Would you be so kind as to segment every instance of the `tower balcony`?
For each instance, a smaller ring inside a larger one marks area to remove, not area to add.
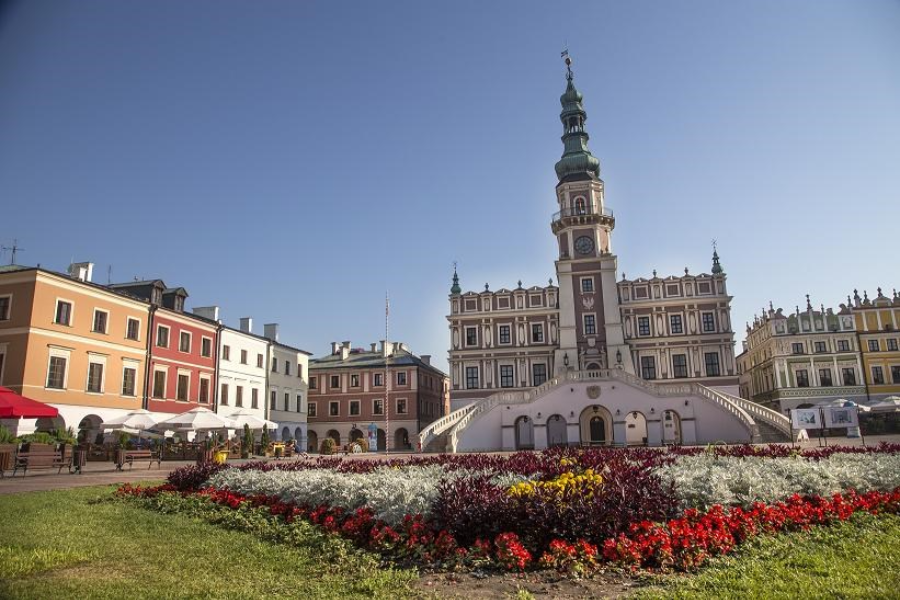
[[[551,221],[551,227],[554,233],[556,233],[566,227],[577,225],[586,225],[601,224],[605,225],[611,229],[615,227],[615,219],[613,211],[611,208],[594,203],[565,208],[553,214]]]

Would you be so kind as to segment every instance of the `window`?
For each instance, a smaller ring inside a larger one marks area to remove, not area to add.
[[[360,400],[351,400],[349,403],[349,416],[360,416]]]
[[[509,388],[514,387],[514,372],[513,366],[509,365],[500,365],[500,381],[501,387],[505,388]]]
[[[500,325],[499,328],[499,344],[511,344],[511,329],[509,325]]]
[[[466,375],[466,389],[477,389],[479,386],[479,380],[478,367],[466,367],[465,371]]]
[[[688,378],[687,361],[687,355],[683,354],[675,354],[672,356],[673,366],[673,376],[676,378]]]
[[[103,393],[103,363],[90,362],[88,372],[87,387],[86,391],[90,393]]]
[[[595,316],[591,314],[592,315],[583,315],[584,334],[588,335],[592,335],[596,334],[596,325]]]
[[[243,386],[236,386],[236,390],[235,405],[237,407],[243,407]]]
[[[329,416],[336,417],[334,416],[339,416],[339,402],[335,401],[331,401],[329,404]]]
[[[307,413],[309,417],[316,417],[317,415],[317,406],[315,402],[310,402],[308,405]]]
[[[807,370],[803,369],[801,370],[797,370],[795,373],[797,383],[797,387],[809,387],[809,381],[808,374]]]
[[[259,409],[259,388],[251,388],[251,408],[255,409]]]
[[[407,399],[403,398],[398,398],[396,402],[397,402],[397,414],[407,414],[408,409],[407,406]]]
[[[169,344],[169,328],[165,326],[159,325],[157,328],[157,335],[156,344],[158,347],[167,348]]]
[[[803,343],[792,343],[792,353],[796,355],[797,354],[804,354],[805,349]]]
[[[814,349],[816,353],[823,353],[827,352],[827,346],[826,342],[822,341],[816,341],[814,344]]]
[[[546,364],[539,363],[532,366],[533,384],[535,386],[539,386],[547,381],[547,369]]]
[[[838,339],[837,344],[838,351],[845,352],[850,351],[850,344],[849,340],[839,340]]]
[[[9,320],[10,314],[11,296],[8,295],[0,297],[0,321]]]
[[[270,409],[272,410],[276,410],[277,408],[276,404],[277,400],[277,393],[274,389],[270,393]]]
[[[297,376],[300,378],[304,377],[303,376],[303,367],[302,363],[297,362]]]
[[[302,411],[302,396],[301,394],[297,394],[296,399],[296,412],[301,413]]]
[[[230,346],[226,345],[225,344],[222,348],[222,359],[226,361],[230,361]]]
[[[543,343],[544,339],[543,332],[543,324],[532,324],[532,343]]]
[[[831,369],[825,368],[819,370],[819,376],[820,386],[825,387],[832,387],[833,385],[832,374]]]
[[[274,358],[272,358],[271,372],[275,373],[276,371],[277,373],[277,358],[272,357]]]
[[[373,399],[373,415],[384,415],[384,404],[382,399]]]
[[[291,374],[290,371],[290,364],[292,364],[288,361],[286,360],[284,361],[285,375],[289,375]]]
[[[711,353],[705,353],[705,363],[707,376],[721,376],[720,368],[719,355],[716,351]]]
[[[283,399],[284,405],[284,411],[287,412],[290,410],[290,393],[286,392],[284,395]]]
[[[220,401],[221,405],[226,406],[229,404],[229,397],[228,399],[229,388],[228,384],[223,383],[221,386],[220,397]]]
[[[855,369],[851,367],[846,368],[842,368],[842,375],[843,385],[848,386],[856,386],[856,380]]]
[[[373,383],[374,387],[380,387],[384,385],[383,378],[383,374],[381,373],[378,373],[374,374],[374,381]]]
[[[257,368],[264,368],[264,358],[263,354],[259,353],[257,355],[257,365],[256,363]]]
[[[897,351],[898,349],[898,341],[896,338],[892,338],[887,340],[887,347],[888,351]]]
[[[878,340],[869,340],[868,343],[868,348],[870,352],[878,352],[879,350],[879,344]]]
[[[51,356],[49,361],[47,383],[45,387],[55,389],[64,389],[65,385],[65,379],[67,362],[67,358],[62,356]]]
[[[581,279],[581,289],[582,293],[594,293],[594,282],[592,277],[586,277]]]
[[[477,341],[477,327],[465,327],[466,341],[466,346],[476,346],[478,342]]]
[[[900,366],[891,366],[891,372],[892,382],[896,384],[896,383],[900,383]]]
[[[72,303],[66,301],[58,300],[57,303],[54,323],[58,324],[65,325],[70,325],[72,312]]]
[[[672,334],[683,334],[683,324],[682,315],[670,315],[670,330]]]
[[[165,399],[166,395],[166,382],[167,374],[165,370],[156,370],[154,373],[153,389],[152,396],[158,399]]]
[[[650,317],[638,317],[638,336],[650,336]]]
[[[179,352],[190,353],[191,349],[191,334],[185,331],[181,331],[179,337]]]
[[[310,389],[317,389],[317,377],[311,377],[310,380],[309,385]]]
[[[397,385],[399,386],[403,386],[407,385],[407,373],[405,372],[398,372],[397,375]]]
[[[211,338],[203,337],[201,340],[201,357],[211,357],[212,346],[212,342]]]
[[[126,324],[126,338],[130,340],[139,340],[139,335],[140,321],[136,319],[128,317]]]
[[[205,404],[209,403],[210,380],[206,378],[201,377],[199,381],[199,395],[198,399],[200,403],[204,403]]]
[[[873,384],[880,385],[885,383],[883,367],[879,366],[872,366],[872,372]]]
[[[360,378],[358,374],[351,374],[350,377],[350,386],[354,388],[356,388],[360,387]]]
[[[185,374],[178,374],[177,383],[176,399],[180,401],[188,401],[189,385],[189,375]]]
[[[108,312],[99,309],[95,309],[94,314],[93,321],[93,325],[92,332],[107,334],[107,330]]]
[[[249,364],[248,363],[248,351],[245,349],[241,349],[240,352],[240,364],[245,365]]]
[[[702,328],[703,332],[715,332],[715,325],[714,314],[710,312],[702,313]]]
[[[332,375],[330,379],[330,388],[333,389],[339,389],[340,387],[340,376],[338,375]]]
[[[137,369],[134,367],[125,366],[123,369],[123,375],[122,396],[135,396],[136,388],[136,379]]]
[[[656,370],[655,357],[651,356],[642,356],[640,360],[641,362],[641,375],[643,379],[648,380],[656,379]]]

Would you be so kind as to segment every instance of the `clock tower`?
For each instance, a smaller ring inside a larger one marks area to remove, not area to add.
[[[575,87],[570,57],[564,52],[567,68],[567,87],[560,99],[564,151],[555,168],[559,182],[556,188],[558,211],[553,215],[551,228],[558,241],[557,278],[559,286],[559,345],[554,357],[557,370],[573,369],[586,370],[605,368],[620,368],[634,374],[631,353],[625,341],[616,283],[617,259],[611,249],[611,234],[615,224],[614,212],[606,205],[599,161],[588,149],[589,136],[585,128],[587,116],[582,104],[583,96]]]

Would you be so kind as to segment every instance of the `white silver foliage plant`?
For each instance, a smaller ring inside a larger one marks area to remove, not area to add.
[[[890,491],[900,486],[900,455],[886,454],[851,454],[839,453],[820,460],[808,460],[800,457],[775,459],[759,457],[718,457],[710,455],[684,456],[672,464],[659,467],[655,471],[666,482],[672,482],[683,506],[705,509],[714,504],[745,506],[755,501],[772,502],[786,499],[794,494],[828,496],[853,489],[862,492],[874,490]]]

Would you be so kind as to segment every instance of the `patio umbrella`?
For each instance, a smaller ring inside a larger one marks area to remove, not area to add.
[[[277,429],[278,425],[271,421],[263,419],[251,411],[241,410],[234,413],[229,416],[234,425],[233,429],[243,429],[244,425],[248,425],[251,430],[272,429]]]
[[[841,408],[845,406],[846,400],[844,399],[834,399],[832,400],[818,403],[816,406],[818,408]]]
[[[157,423],[152,429],[161,430],[184,430],[191,431],[221,429],[234,429],[234,426],[230,419],[221,416],[203,407],[199,407]]]
[[[135,430],[140,431],[153,428],[156,422],[152,415],[149,411],[142,409],[136,409],[122,416],[112,419],[103,423],[101,427],[104,429],[116,429]]]
[[[25,418],[53,418],[57,417],[59,413],[58,409],[41,402],[22,396],[5,387],[0,387],[0,418],[8,418],[12,419]]]
[[[896,396],[890,396],[880,401],[870,404],[871,412],[891,412],[900,411],[900,397]]]

